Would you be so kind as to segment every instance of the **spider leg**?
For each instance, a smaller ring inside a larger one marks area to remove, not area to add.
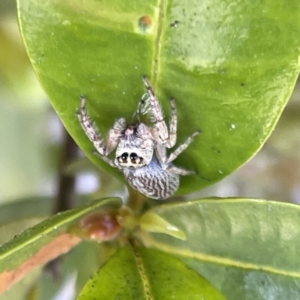
[[[144,84],[148,92],[149,96],[149,107],[148,111],[150,116],[150,121],[153,125],[156,130],[157,128],[157,137],[156,137],[159,143],[164,144],[168,141],[169,137],[167,126],[164,120],[162,109],[158,100],[146,76],[144,76],[143,79]]]
[[[109,131],[109,133],[106,139],[106,155],[109,155],[117,146],[119,142],[122,135],[122,133],[126,128],[126,122],[125,118],[121,118],[116,120],[113,126]]]
[[[182,168],[174,166],[171,166],[168,168],[167,169],[169,172],[183,176],[191,175],[195,175],[197,173],[193,171],[186,170]]]
[[[166,161],[167,164],[172,162],[174,160],[187,148],[197,135],[199,135],[201,131],[199,130],[198,130],[189,137],[188,137],[186,141],[182,144],[172,153],[170,155]]]
[[[168,158],[167,156],[166,147],[164,145],[158,144],[156,147],[155,151],[157,158],[161,165],[164,165],[166,162]]]
[[[169,127],[170,131],[169,133],[163,114],[162,109],[156,96],[147,78],[143,76],[143,80],[148,92],[150,99],[149,97],[150,104],[146,103],[145,107],[148,107],[146,112],[150,112],[150,121],[154,124],[155,134],[155,138],[160,144],[164,144],[168,148],[172,148],[176,144],[177,136],[177,115],[175,101],[174,97],[170,100],[171,108],[171,118]]]
[[[174,97],[173,99],[172,97],[170,101],[171,107],[171,118],[169,128],[169,138],[167,141],[166,146],[167,148],[171,148],[176,144],[177,136],[177,122],[178,124],[177,115],[175,101]]]
[[[136,117],[139,122],[140,122],[140,115],[144,115],[148,113],[150,109],[149,104],[149,96],[148,92],[144,94],[143,94],[139,102],[136,110],[133,115],[132,119],[133,121]]]
[[[93,144],[98,153],[102,155],[105,155],[105,147],[103,144],[103,140],[102,140],[94,123],[89,117],[87,113],[86,106],[86,100],[84,96],[82,94],[81,99],[81,106],[80,110],[77,114],[82,127],[84,131],[90,140]]]
[[[84,131],[90,140],[93,144],[96,150],[98,155],[106,162],[112,166],[117,167],[113,160],[109,159],[107,156],[110,152],[114,150],[114,149],[118,143],[119,139],[118,132],[123,125],[125,121],[124,119],[120,119],[116,121],[113,127],[110,131],[108,137],[108,144],[104,143],[104,141],[101,137],[93,121],[89,117],[86,108],[86,99],[82,94],[81,99],[81,105],[80,110],[77,114],[82,127]]]

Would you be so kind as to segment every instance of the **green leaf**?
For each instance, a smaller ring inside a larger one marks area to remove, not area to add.
[[[178,229],[178,228],[167,222],[156,214],[152,212],[146,212],[139,220],[139,225],[141,229],[147,232],[153,232],[164,233],[174,237],[182,240],[186,240],[186,237],[184,232]]]
[[[48,244],[56,238],[69,230],[72,225],[76,223],[85,216],[99,209],[100,210],[110,209],[120,207],[121,203],[121,199],[117,198],[111,198],[93,202],[92,204],[72,210],[57,214],[50,218],[31,228],[26,230],[9,242],[3,245],[0,249],[0,273],[7,271],[19,269],[20,265],[27,261],[28,259],[33,257],[42,247]]]
[[[158,299],[162,300],[167,299],[203,299],[210,300],[225,299],[212,285],[194,271],[188,268],[180,260],[156,250],[143,248],[132,248],[127,246],[116,253],[107,263],[87,284],[79,296],[78,300],[107,299]]]
[[[154,213],[186,234],[186,240],[183,241],[165,234],[142,232],[140,237],[146,246],[156,248],[180,258],[189,266],[196,270],[222,292],[229,300],[244,299],[300,299],[300,261],[299,257],[300,241],[300,207],[296,205],[262,200],[236,199],[205,199],[184,203],[159,206],[149,211]]]
[[[104,136],[116,118],[126,117],[129,123],[144,90],[141,79],[142,75],[148,75],[167,113],[170,107],[169,98],[173,95],[177,102],[179,126],[178,131],[178,144],[182,143],[185,139],[199,128],[203,131],[184,154],[176,160],[176,165],[197,171],[198,175],[183,177],[178,194],[196,191],[219,180],[235,170],[258,151],[273,129],[292,91],[299,69],[300,29],[300,1],[291,0],[287,3],[277,0],[255,1],[249,0],[228,2],[224,0],[162,1],[84,1],[75,0],[59,1],[18,0],[18,9],[21,32],[31,61],[39,79],[57,112],[71,135],[95,164],[122,179],[122,174],[104,163],[100,158],[92,155],[93,147],[81,128],[75,113],[79,105],[80,93],[86,96],[89,113]]]

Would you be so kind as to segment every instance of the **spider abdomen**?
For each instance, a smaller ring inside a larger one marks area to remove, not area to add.
[[[179,175],[175,174],[163,169],[158,161],[154,155],[152,161],[147,165],[143,167],[134,169],[132,168],[127,168],[123,170],[126,179],[132,188],[137,190],[141,193],[150,198],[155,199],[164,199],[168,198],[174,194],[177,190],[179,186]]]

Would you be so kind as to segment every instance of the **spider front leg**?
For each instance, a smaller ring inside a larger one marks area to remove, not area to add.
[[[166,145],[167,148],[171,148],[174,146],[175,146],[177,138],[177,121],[178,123],[176,107],[174,98],[171,98],[170,102],[171,104],[171,116],[170,125],[169,138]]]
[[[195,175],[196,173],[197,172],[193,171],[186,170],[182,168],[174,166],[171,166],[168,168],[167,169],[169,172],[183,176],[191,175]]]
[[[123,118],[116,121],[113,127],[110,131],[107,140],[106,144],[99,134],[95,124],[89,117],[86,108],[86,99],[82,94],[81,99],[81,106],[80,110],[77,114],[82,127],[85,133],[93,144],[97,152],[102,159],[107,163],[114,167],[117,167],[113,160],[108,158],[109,153],[113,151],[117,145],[119,141],[122,130],[126,127],[125,120]]]
[[[163,114],[162,109],[158,100],[147,78],[144,75],[143,79],[144,83],[149,95],[149,109],[146,103],[147,110],[150,116],[150,120],[153,124],[154,131],[154,135],[159,144],[163,144],[165,147],[169,148],[173,147],[176,143],[177,135],[177,118],[175,102],[174,98],[171,99],[171,114],[170,129],[170,133],[169,133]]]
[[[170,155],[166,161],[167,164],[171,163],[173,161],[187,148],[197,135],[198,135],[202,132],[199,130],[198,130],[194,133],[189,137],[188,137],[186,141],[182,144],[172,153]]]

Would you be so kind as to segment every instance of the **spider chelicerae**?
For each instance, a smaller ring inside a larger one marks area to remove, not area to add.
[[[166,149],[174,147],[176,143],[177,135],[177,118],[175,102],[174,98],[171,99],[171,117],[169,131],[165,121],[161,106],[147,78],[144,76],[143,81],[147,91],[140,102],[134,115],[147,114],[151,127],[141,122],[127,125],[125,118],[117,119],[104,140],[101,136],[94,123],[89,117],[86,108],[86,100],[84,96],[81,96],[81,107],[78,116],[79,120],[84,131],[93,144],[99,156],[108,164],[122,171],[126,179],[132,188],[150,198],[157,199],[165,199],[171,197],[178,189],[180,180],[179,179],[180,175],[194,175],[195,171],[189,171],[171,164],[189,145],[200,132],[200,129],[194,133],[182,144],[173,152],[168,157]],[[111,159],[107,156],[115,150],[116,149],[115,159]]]

